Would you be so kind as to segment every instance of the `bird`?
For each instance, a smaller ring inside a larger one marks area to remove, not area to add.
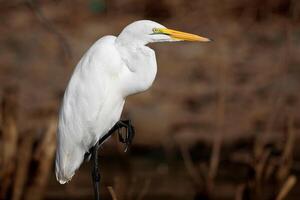
[[[125,101],[128,96],[146,91],[152,85],[157,73],[157,62],[154,50],[146,45],[150,43],[163,42],[192,41],[195,42],[209,42],[211,39],[197,35],[170,29],[156,22],[149,20],[138,20],[126,26],[117,37],[110,35],[104,36],[96,41],[86,52],[82,57],[76,66],[66,88],[60,108],[59,112],[55,169],[56,178],[60,184],[64,184],[70,181],[84,160],[87,152],[96,145],[99,140],[106,140],[105,136],[117,124],[120,125],[120,119]],[[131,127],[130,123],[126,122],[124,127]]]

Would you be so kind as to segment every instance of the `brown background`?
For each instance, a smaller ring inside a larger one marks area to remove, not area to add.
[[[202,44],[186,42],[151,44],[157,54],[158,72],[155,83],[149,91],[127,99],[123,117],[132,119],[137,132],[132,149],[126,154],[116,138],[109,140],[101,150],[100,164],[103,177],[100,194],[106,199],[111,199],[107,186],[111,186],[118,199],[276,199],[283,195],[287,199],[298,199],[300,187],[296,180],[300,172],[300,149],[297,145],[299,141],[300,119],[299,91],[300,87],[300,3],[295,0],[203,0],[195,1],[111,0],[47,0],[31,1],[12,0],[0,2],[0,95],[2,107],[0,147],[2,152],[0,162],[0,199],[91,199],[93,194],[88,163],[84,163],[70,184],[60,186],[55,179],[53,169],[53,155],[55,147],[55,126],[60,100],[74,67],[82,55],[98,38],[108,34],[117,35],[127,24],[140,19],[152,19],[170,28],[199,34],[211,38],[214,42]]]

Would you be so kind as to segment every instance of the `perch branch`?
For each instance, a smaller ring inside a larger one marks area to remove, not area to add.
[[[61,32],[59,32],[51,22],[45,17],[43,13],[33,0],[26,0],[26,4],[32,11],[37,18],[47,31],[53,34],[57,39],[59,43],[59,44],[63,50],[65,59],[67,59],[71,58],[72,55],[70,46],[66,39]]]

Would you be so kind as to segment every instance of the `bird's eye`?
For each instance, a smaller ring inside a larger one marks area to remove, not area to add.
[[[154,28],[151,30],[155,33],[159,33],[159,29],[158,28]]]

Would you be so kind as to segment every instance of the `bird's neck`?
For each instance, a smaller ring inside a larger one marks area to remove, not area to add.
[[[128,70],[122,80],[122,84],[123,86],[122,91],[124,92],[124,96],[128,96],[134,94],[147,90],[152,84],[155,78],[157,70],[157,65],[156,61],[155,52],[147,46],[141,45],[119,45],[117,49],[118,49],[124,63],[128,69]]]

